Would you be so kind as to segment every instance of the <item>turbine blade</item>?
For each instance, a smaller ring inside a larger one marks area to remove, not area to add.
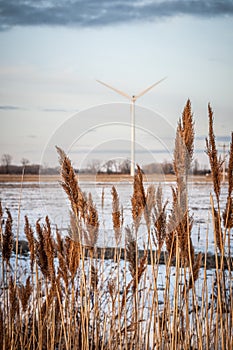
[[[96,80],[97,82],[105,86],[121,95],[129,99],[130,101],[132,98],[132,97],[126,93],[111,86],[99,80]]]
[[[146,89],[142,91],[142,92],[135,96],[135,100],[147,93],[147,92],[160,83],[168,77],[165,77],[162,79],[150,86]]]

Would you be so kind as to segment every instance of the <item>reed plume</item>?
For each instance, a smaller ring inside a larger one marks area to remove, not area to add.
[[[62,149],[56,146],[57,151],[59,155],[59,162],[61,166],[61,173],[62,181],[60,182],[70,201],[71,207],[77,219],[81,217],[84,219],[85,215],[85,211],[86,203],[85,198],[78,184],[78,182],[77,177],[71,164],[71,161]]]
[[[37,263],[41,270],[41,271],[45,277],[49,277],[48,259],[47,256],[45,248],[45,242],[42,228],[39,221],[41,220],[39,218],[36,223],[36,231],[38,239],[36,241],[35,239],[36,255],[36,259]]]
[[[199,273],[202,261],[202,257],[203,257],[201,252],[199,252],[193,265],[193,269],[192,274],[189,279],[188,288],[188,289],[192,289],[199,276]]]
[[[188,100],[182,114],[182,118],[179,120],[176,133],[173,165],[176,178],[177,185],[178,191],[178,203],[184,213],[187,209],[187,179],[188,173],[190,169],[193,157],[194,141],[194,128],[193,115],[191,111],[191,103],[189,99]]]
[[[220,157],[218,159],[218,154],[216,146],[215,137],[213,127],[213,112],[211,107],[209,103],[208,105],[209,125],[209,135],[208,140],[206,137],[206,152],[209,158],[209,162],[210,164],[213,183],[214,187],[214,190],[217,200],[219,206],[219,200],[221,188],[221,178],[222,166],[223,162]]]
[[[72,239],[77,242],[80,242],[81,245],[82,239],[82,231],[83,229],[81,221],[77,219],[73,211],[70,211],[70,232],[69,234]]]
[[[3,219],[2,221],[3,214],[2,203],[0,198],[0,246],[2,251],[2,233]]]
[[[66,258],[66,247],[63,239],[62,239],[59,231],[57,227],[56,229],[56,239],[55,246],[57,254],[59,264],[58,269],[58,276],[62,278],[65,284],[66,288],[67,290],[68,288],[68,282],[69,284],[68,277],[68,270]]]
[[[119,202],[119,197],[116,189],[114,185],[112,188],[112,219],[114,232],[116,244],[118,246],[120,242],[121,238],[121,212]]]
[[[178,128],[187,151],[186,156],[186,162],[187,170],[191,169],[190,168],[193,156],[194,144],[194,137],[195,133],[194,132],[194,128],[193,115],[191,109],[191,103],[189,99],[188,99],[185,107],[183,111],[182,118],[179,122],[178,124]]]
[[[132,232],[129,227],[126,227],[126,259],[129,263],[129,270],[131,274],[132,278],[132,289],[134,293],[136,289],[147,266],[147,259],[148,253],[145,249],[143,257],[140,259],[138,259],[138,249],[136,240],[132,233]]]
[[[163,204],[162,188],[161,185],[159,185],[156,192],[154,210],[153,221],[155,238],[154,235],[152,235],[154,242],[158,247],[158,250],[160,253],[165,240],[167,232],[167,220],[166,208],[168,203],[167,201]],[[156,236],[156,241],[155,239]]]
[[[146,192],[146,202],[144,210],[144,216],[147,228],[148,234],[152,233],[151,232],[151,225],[152,211],[154,207],[155,203],[155,186],[153,185],[149,185]]]
[[[33,268],[33,267],[35,259],[35,247],[34,234],[31,225],[30,226],[28,218],[26,215],[25,218],[24,232],[28,242],[28,245],[30,253],[31,269],[32,272]]]
[[[66,265],[71,275],[71,279],[73,283],[74,281],[74,279],[76,275],[78,268],[80,264],[81,252],[81,247],[80,242],[77,242],[73,240],[69,237],[66,237],[65,240],[65,244],[64,248]]]
[[[151,213],[156,201],[155,190],[155,186],[152,184],[148,186],[146,193],[146,204],[148,212]]]
[[[3,211],[2,207],[2,203],[0,199],[0,228],[2,224]]]
[[[20,314],[19,313],[19,302],[17,294],[17,287],[14,283],[12,276],[10,276],[9,283],[9,291],[10,309],[10,317],[13,322],[14,322],[16,315]]]
[[[95,206],[91,197],[89,197],[89,198],[86,209],[85,217],[86,227],[86,232],[85,230],[83,234],[84,240],[84,244],[88,247],[92,249],[96,244],[98,239],[99,231],[99,223],[98,212]]]
[[[29,304],[29,300],[32,293],[33,287],[31,283],[30,282],[30,276],[28,276],[26,280],[26,284],[24,286],[23,284],[19,286],[18,287],[18,294],[22,307],[23,312],[26,312],[27,308]]]
[[[193,264],[194,251],[191,238],[191,230],[193,221],[189,214],[188,205],[187,180],[193,157],[194,143],[194,128],[193,115],[191,111],[191,102],[188,100],[182,114],[182,117],[178,123],[176,134],[173,165],[176,178],[176,187],[172,189],[173,199],[171,214],[169,216],[168,230],[166,240],[167,250],[172,258],[175,254],[176,239],[178,239],[179,252],[181,255],[181,260],[184,265],[189,265],[189,262]]]
[[[230,150],[229,155],[228,170],[227,175],[228,173],[228,194],[227,198],[226,207],[223,213],[223,217],[224,225],[225,228],[229,229],[233,228],[233,201],[232,197],[233,187],[233,133],[232,131],[231,138]]]
[[[131,199],[132,207],[132,215],[135,227],[136,233],[137,233],[140,223],[143,212],[144,214],[144,209],[146,205],[146,198],[143,183],[143,179],[142,172],[138,164],[137,166],[137,172],[134,176],[133,193],[133,195]]]
[[[53,237],[52,239],[51,227],[50,222],[48,216],[47,215],[45,219],[46,223],[46,226],[45,224],[43,230],[44,242],[44,246],[47,257],[48,266],[48,270],[51,282],[52,281],[55,279],[55,268],[54,263],[55,251],[54,246],[55,248]]]
[[[78,241],[72,239],[74,238],[67,236],[63,240],[58,229],[56,229],[56,238],[55,247],[58,259],[59,264],[58,269],[58,277],[62,277],[65,284],[66,288],[68,288],[69,280],[69,275],[73,284],[78,269],[80,265],[81,253],[81,243]]]
[[[190,235],[193,225],[193,218],[189,216],[188,212],[187,212],[180,221],[176,229],[178,240],[178,245],[180,249],[180,252],[181,260],[184,266],[189,266],[189,261],[191,258],[191,263],[193,266],[194,260],[194,248],[192,242],[191,235]]]
[[[116,296],[116,280],[114,279],[109,279],[108,281],[107,288],[108,286],[108,291],[112,300],[113,304],[115,302],[117,294]]]
[[[220,157],[218,159],[218,154],[216,146],[215,137],[213,126],[213,112],[210,104],[208,104],[209,124],[209,139],[206,138],[206,152],[208,156],[211,169],[212,179],[215,194],[217,201],[217,207],[218,207],[217,211],[212,203],[213,208],[212,209],[214,224],[214,228],[216,236],[216,240],[217,246],[220,252],[223,253],[223,234],[221,226],[220,205],[221,180],[222,174],[222,166],[223,162]]]
[[[7,209],[6,208],[7,216],[4,232],[2,232],[2,257],[4,261],[8,264],[10,263],[10,260],[13,248],[13,237],[12,224],[13,222],[11,214],[9,210]]]
[[[90,271],[91,275],[91,285],[93,289],[93,290],[97,290],[98,283],[99,281],[98,274],[98,270],[92,263],[91,266],[91,273]]]
[[[145,250],[143,255],[139,260],[137,272],[137,274],[134,279],[132,288],[134,292],[139,284],[142,276],[147,267],[147,264],[148,252],[149,251]],[[136,279],[137,277],[137,281]]]
[[[129,270],[131,274],[132,278],[134,278],[136,274],[137,264],[137,245],[136,240],[132,233],[131,229],[128,227],[125,228],[126,232],[126,259],[129,263]]]
[[[51,312],[51,306],[53,302],[57,295],[57,290],[56,286],[57,286],[60,284],[55,282],[58,282],[54,280],[51,284],[51,285],[46,295],[46,299],[41,306],[40,312],[41,314],[41,318],[44,320],[49,317],[49,315]],[[47,332],[46,322],[43,322],[42,328],[43,340],[45,341],[47,337],[46,330]]]

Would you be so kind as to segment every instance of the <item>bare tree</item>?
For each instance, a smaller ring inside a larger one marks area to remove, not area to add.
[[[12,156],[9,154],[3,154],[1,160],[3,166],[5,167],[6,173],[7,175],[9,172],[9,167],[11,164],[12,160]]]
[[[22,158],[21,161],[22,166],[25,168],[27,164],[28,165],[29,164],[29,160],[25,158]]]
[[[116,173],[118,172],[118,168],[117,163],[115,159],[111,159],[109,160],[105,163],[104,163],[102,167],[103,171],[104,171],[108,174]]]
[[[129,159],[125,159],[124,161],[120,163],[119,168],[120,172],[123,174],[130,174],[130,169],[131,163]]]
[[[95,159],[91,161],[90,161],[87,166],[87,169],[89,173],[94,174],[98,173],[98,172],[100,169],[100,161]]]

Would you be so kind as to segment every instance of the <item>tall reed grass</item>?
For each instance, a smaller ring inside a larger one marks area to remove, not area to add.
[[[213,113],[209,104],[209,135],[206,141],[206,151],[210,161],[213,183],[213,191],[210,200],[215,241],[216,268],[214,279],[210,282],[207,276],[207,246],[205,254],[196,252],[192,242],[193,217],[189,208],[188,179],[194,148],[194,123],[189,99],[177,127],[174,151],[174,170],[176,177],[176,185],[171,189],[173,201],[169,210],[167,201],[163,198],[162,187],[151,185],[146,190],[143,181],[143,175],[139,165],[133,182],[132,211],[132,224],[124,228],[124,213],[120,205],[120,199],[116,187],[112,187],[112,224],[115,236],[115,254],[110,264],[106,264],[103,251],[102,257],[97,256],[97,242],[99,234],[99,215],[91,195],[83,192],[70,160],[62,149],[57,147],[61,169],[61,184],[70,202],[70,235],[63,238],[57,227],[56,232],[52,232],[49,217],[31,224],[26,215],[24,229],[30,253],[30,266],[26,272],[22,270],[19,263],[14,270],[12,217],[9,208],[4,212],[0,204],[2,268],[0,319],[0,349],[7,349],[175,349],[233,349],[233,317],[232,262],[231,239],[233,223],[233,202],[232,198],[233,182],[233,132],[230,147],[228,170],[228,195],[224,212],[220,211],[222,160],[218,157],[213,126]],[[143,255],[139,255],[138,240],[139,226],[143,223],[146,230],[146,238]],[[158,284],[160,265],[160,257],[165,254],[164,283],[162,292]],[[196,286],[201,270],[204,277],[197,292]],[[104,190],[102,196],[102,206],[104,211]],[[162,303],[159,297],[162,293]]]

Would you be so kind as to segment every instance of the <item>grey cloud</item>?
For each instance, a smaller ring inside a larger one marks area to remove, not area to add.
[[[12,105],[0,105],[0,110],[6,110],[4,111],[11,110],[20,110],[24,109],[24,108]]]
[[[223,142],[230,143],[231,139],[231,136],[220,135],[216,135],[216,141],[219,142]],[[195,139],[199,141],[205,141],[205,140],[207,136],[208,135],[198,135],[200,136],[196,136]]]
[[[134,21],[152,21],[161,18],[178,15],[188,15],[209,17],[214,16],[233,15],[233,0],[159,0],[150,1],[146,0],[81,0],[27,0],[0,0],[0,30],[7,29],[16,26],[75,26],[80,27],[103,26],[114,24],[126,23]]]
[[[56,108],[42,108],[41,110],[44,112],[62,112],[75,113],[79,111],[75,109]]]

